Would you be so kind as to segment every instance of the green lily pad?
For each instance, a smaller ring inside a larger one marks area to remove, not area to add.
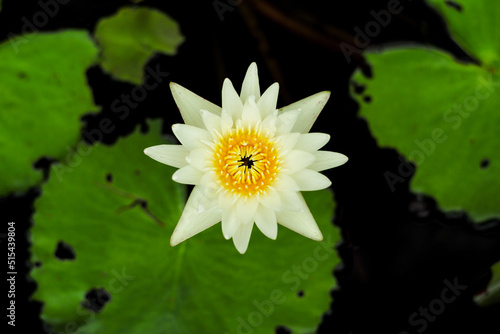
[[[500,261],[491,267],[492,273],[492,277],[486,291],[480,295],[475,298],[475,300],[480,306],[485,307],[494,304],[500,303]]]
[[[500,4],[494,0],[453,0],[460,6],[460,10],[455,9],[446,4],[447,0],[426,0],[433,6],[443,15],[448,24],[449,30],[456,41],[468,52],[482,62],[484,68],[498,69],[500,62],[500,33],[498,19],[500,16]]]
[[[125,7],[112,17],[103,19],[96,25],[95,36],[102,50],[101,61],[102,68],[119,80],[126,81],[139,85],[143,82],[143,67],[156,51],[169,55],[175,55],[178,46],[184,41],[177,23],[171,18],[158,10],[141,7]]]
[[[44,302],[42,318],[58,332],[79,328],[86,333],[235,333],[239,332],[272,333],[277,325],[286,325],[296,333],[312,333],[320,322],[322,314],[329,309],[329,291],[336,285],[331,271],[340,260],[332,247],[340,238],[338,230],[329,222],[335,205],[329,191],[306,193],[305,197],[325,237],[324,242],[314,242],[280,226],[277,241],[266,238],[255,228],[245,255],[238,254],[231,240],[224,240],[219,224],[174,247],[169,246],[169,239],[181,214],[185,200],[185,188],[170,179],[175,169],[156,162],[143,154],[143,149],[162,142],[160,122],[153,122],[149,134],[136,133],[110,147],[99,145],[81,148],[82,162],[60,182],[54,177],[61,165],[53,165],[49,181],[42,187],[42,195],[35,203],[36,210],[32,232],[32,261],[41,261],[41,267],[33,269],[32,276],[39,286],[33,298]],[[99,313],[92,312],[82,306],[86,292],[93,288],[109,291],[110,300]],[[53,254],[59,241],[73,247],[76,257],[71,260],[58,260]]]
[[[97,49],[86,31],[65,31],[56,33],[42,33],[16,37],[0,45],[0,166],[2,166],[2,176],[0,180],[0,196],[12,191],[20,192],[41,181],[42,173],[32,168],[33,163],[43,156],[61,159],[68,154],[67,149],[79,141],[82,115],[98,109],[94,104],[91,92],[86,81],[85,71],[97,58]]]
[[[354,76],[354,81],[367,86],[362,96],[355,96],[361,106],[360,115],[367,119],[370,128],[380,146],[395,148],[407,159],[416,164],[416,172],[411,182],[412,191],[425,193],[434,197],[444,210],[465,210],[477,221],[500,216],[500,207],[497,200],[500,194],[500,138],[497,134],[497,125],[500,121],[500,78],[496,62],[489,57],[483,61],[481,66],[456,62],[450,55],[437,50],[407,47],[387,50],[380,53],[367,53],[367,58],[372,66],[374,77],[369,81],[358,71]],[[490,54],[490,50],[495,49],[495,56],[500,52],[498,40],[491,31],[500,31],[500,25],[495,16],[500,7],[498,1],[460,1],[463,7],[462,13],[447,7],[446,13],[452,13],[452,16],[464,14],[462,20],[450,19],[450,29],[461,36],[459,40],[467,42],[468,49],[477,57]],[[384,174],[388,187],[394,190],[410,175],[408,166],[402,162],[397,174],[388,171]],[[461,24],[470,25],[475,24],[473,31],[466,28],[456,28]],[[365,102],[365,95],[372,97],[371,102]]]

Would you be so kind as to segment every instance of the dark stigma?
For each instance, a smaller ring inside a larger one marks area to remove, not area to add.
[[[251,159],[252,155],[251,155],[247,157],[243,157],[237,161],[242,163],[238,166],[241,167],[246,167],[250,169],[251,169],[254,164],[254,160]]]

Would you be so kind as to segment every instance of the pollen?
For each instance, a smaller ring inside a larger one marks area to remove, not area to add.
[[[257,128],[252,128],[246,129],[239,126],[228,131],[226,135],[220,137],[215,146],[213,168],[216,173],[219,185],[229,191],[240,196],[252,196],[265,192],[270,185],[275,181],[280,168],[280,162],[279,155],[272,140]]]

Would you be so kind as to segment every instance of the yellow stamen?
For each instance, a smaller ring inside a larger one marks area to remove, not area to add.
[[[213,167],[218,179],[219,185],[237,195],[250,196],[265,192],[275,179],[277,174],[280,169],[280,160],[272,140],[262,133],[260,129],[250,128],[243,128],[238,126],[234,129],[229,130],[225,136],[221,136],[215,146]]]

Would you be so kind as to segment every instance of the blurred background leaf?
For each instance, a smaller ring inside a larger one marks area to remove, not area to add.
[[[500,303],[500,262],[499,262],[492,266],[491,271],[492,269],[492,275],[491,280],[485,292],[484,292],[476,298],[476,302],[482,307],[486,307],[491,305]]]
[[[361,106],[360,115],[367,119],[372,132],[381,147],[393,147],[416,165],[416,171],[411,183],[413,191],[433,196],[444,210],[464,210],[478,221],[500,216],[498,201],[500,194],[500,138],[497,134],[497,125],[500,121],[498,88],[500,84],[496,56],[500,53],[499,42],[500,25],[497,19],[500,8],[500,2],[487,1],[459,1],[462,11],[439,4],[449,21],[450,29],[472,54],[479,57],[481,64],[464,63],[456,61],[449,55],[437,50],[414,47],[398,48],[379,53],[371,52],[366,55],[373,70],[373,80],[368,80],[358,71],[354,76],[355,81],[366,86],[366,91],[356,97]],[[394,188],[410,175],[400,171],[400,175],[385,175],[389,187]]]
[[[468,52],[473,56],[480,60],[482,67],[493,72],[498,69],[500,56],[500,32],[498,19],[500,16],[500,6],[497,0],[457,0],[452,2],[456,5],[449,5],[451,1],[441,0],[426,0],[442,14],[454,39]]]
[[[37,200],[32,231],[32,260],[41,262],[41,267],[33,270],[32,275],[39,286],[33,298],[44,302],[42,317],[58,332],[68,331],[68,326],[80,327],[86,333],[236,333],[239,327],[247,327],[256,333],[272,333],[277,325],[286,325],[296,333],[312,333],[321,321],[322,314],[328,310],[330,301],[329,291],[336,285],[331,270],[340,261],[332,246],[340,240],[339,232],[330,222],[334,206],[332,195],[328,190],[304,194],[326,240],[320,243],[307,239],[280,226],[277,241],[266,238],[255,227],[248,251],[243,255],[237,252],[232,242],[223,238],[219,224],[175,247],[169,246],[169,239],[182,211],[185,199],[184,187],[172,181],[171,176],[175,169],[154,161],[142,153],[143,148],[165,142],[160,135],[160,122],[152,122],[150,132],[145,135],[138,132],[110,147],[99,145],[87,148],[91,150],[61,183],[54,176],[60,166],[53,165],[49,181],[42,188],[42,196]],[[92,289],[106,289],[110,300],[99,313],[95,314],[84,308],[86,293]],[[59,242],[63,242],[74,251],[75,259],[60,260],[54,256]]]
[[[95,36],[102,50],[101,57],[101,65],[103,69],[117,79],[139,85],[143,83],[143,68],[146,63],[157,51],[169,55],[175,55],[178,46],[184,41],[177,23],[166,14],[157,10],[143,7],[125,7],[113,16],[100,20],[95,31]]]
[[[92,95],[87,83],[85,72],[95,61],[97,56],[97,49],[86,31],[67,30],[63,32],[25,35],[4,42],[0,47],[0,163],[2,174],[0,181],[0,196],[12,192],[21,192],[41,181],[43,172],[33,169],[33,164],[43,156],[55,159],[63,159],[80,138],[81,116],[92,111],[97,111],[98,107],[94,105]]]

